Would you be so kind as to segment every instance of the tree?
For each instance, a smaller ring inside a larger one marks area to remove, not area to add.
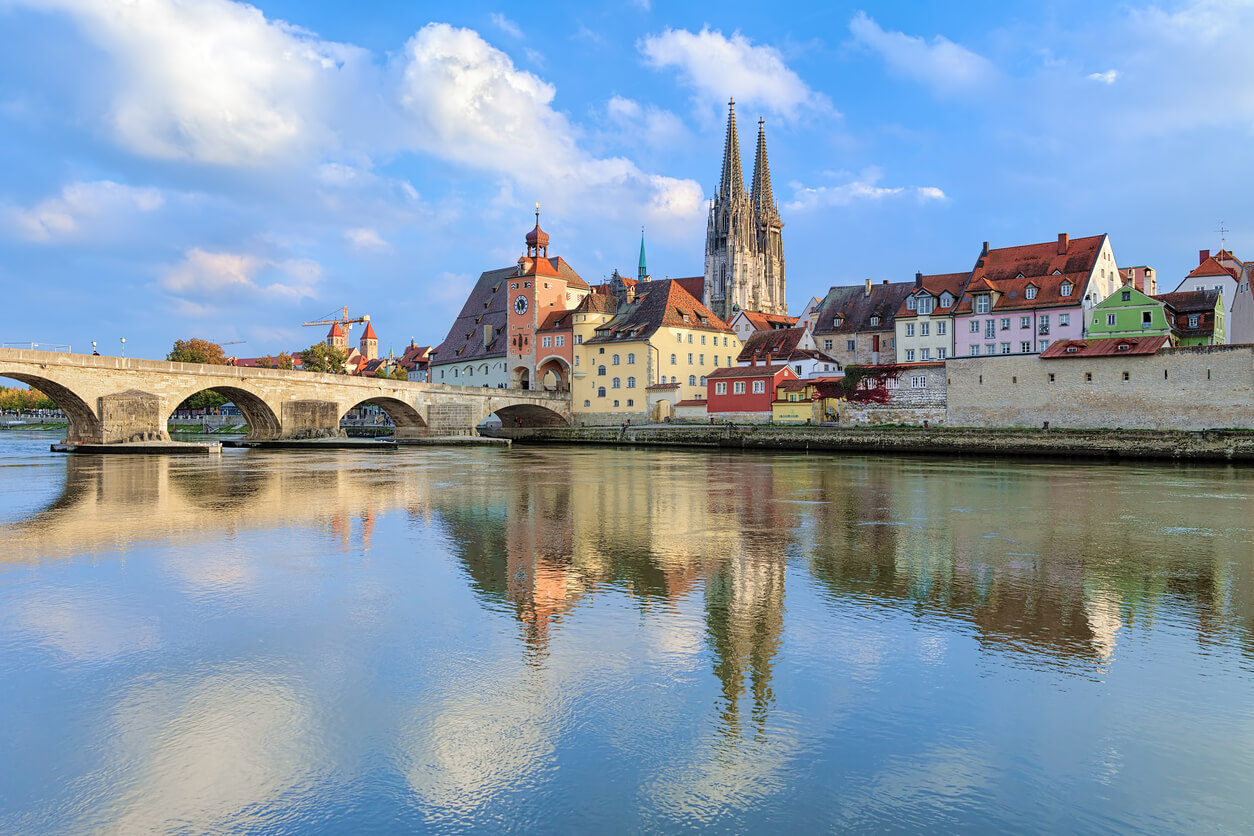
[[[314,372],[337,374],[344,374],[347,357],[344,351],[319,341],[300,353],[304,370]]]
[[[204,339],[193,338],[188,340],[178,340],[174,343],[172,351],[166,356],[169,361],[215,365],[226,365],[226,358],[222,346]]]
[[[259,368],[275,368],[275,360],[269,355],[265,355],[267,356],[256,358],[256,366]]]
[[[391,376],[392,378],[397,380],[406,381],[409,379],[407,370],[402,366],[398,364],[394,369]]]
[[[27,389],[15,387],[0,387],[0,411],[27,411],[39,409],[46,410],[54,410],[59,409],[52,400],[41,392],[35,389]]]
[[[281,352],[274,360],[278,369],[287,370],[292,370],[295,366],[292,356],[285,352]]]
[[[179,405],[178,409],[215,409],[227,403],[228,399],[214,391],[210,390],[204,390],[193,395],[188,398]]]

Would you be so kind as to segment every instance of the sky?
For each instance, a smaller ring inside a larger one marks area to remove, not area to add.
[[[735,98],[746,177],[750,177],[758,121],[764,119],[775,196],[784,222],[787,292],[793,313],[831,286],[969,270],[985,240],[997,247],[1108,232],[1120,266],[1151,264],[1168,291],[1197,263],[1197,250],[1227,244],[1239,257],[1254,258],[1254,202],[1246,196],[1253,172],[1254,94],[1245,45],[1254,39],[1254,2],[1195,0],[1151,5],[1094,2],[813,4],[612,2],[505,4],[191,0],[0,0],[0,281],[8,309],[0,342],[70,344],[74,351],[114,354],[162,358],[177,338],[235,341],[228,353],[254,357],[305,348],[326,333],[300,324],[336,313],[370,314],[384,351],[441,342],[479,273],[515,263],[539,202],[552,255],[561,255],[591,284],[618,270],[634,276],[642,228],[653,277],[701,275],[708,204],[718,184],[729,96]]]

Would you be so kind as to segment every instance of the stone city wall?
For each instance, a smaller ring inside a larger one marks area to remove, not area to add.
[[[840,424],[854,426],[869,426],[895,424],[937,426],[946,422],[947,369],[943,363],[927,365],[907,366],[902,369],[895,388],[887,388],[889,398],[887,403],[845,401],[840,404]],[[923,386],[915,386],[917,379],[921,379]]]
[[[1254,428],[1254,345],[1222,345],[1167,349],[1154,355],[1130,356],[1075,357],[1043,360],[1033,355],[1011,355],[956,358],[948,362],[948,424],[956,427],[1042,427],[1047,421],[1051,427],[1192,430],[1216,428]]]

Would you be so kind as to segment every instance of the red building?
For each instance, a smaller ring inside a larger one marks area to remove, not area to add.
[[[707,375],[707,414],[712,415],[722,415],[737,416],[745,420],[756,418],[763,420],[770,420],[778,386],[786,381],[798,379],[796,373],[788,365],[763,365],[722,368]]]

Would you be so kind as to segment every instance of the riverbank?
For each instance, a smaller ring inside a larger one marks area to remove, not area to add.
[[[705,424],[661,424],[623,427],[577,427],[505,429],[497,433],[518,443],[594,444],[646,446],[712,447],[730,449],[764,449],[973,456],[1053,457],[1078,459],[1254,462],[1254,430],[1163,431],[1106,429],[1097,430],[1059,429],[1017,429],[885,427],[836,427]]]

